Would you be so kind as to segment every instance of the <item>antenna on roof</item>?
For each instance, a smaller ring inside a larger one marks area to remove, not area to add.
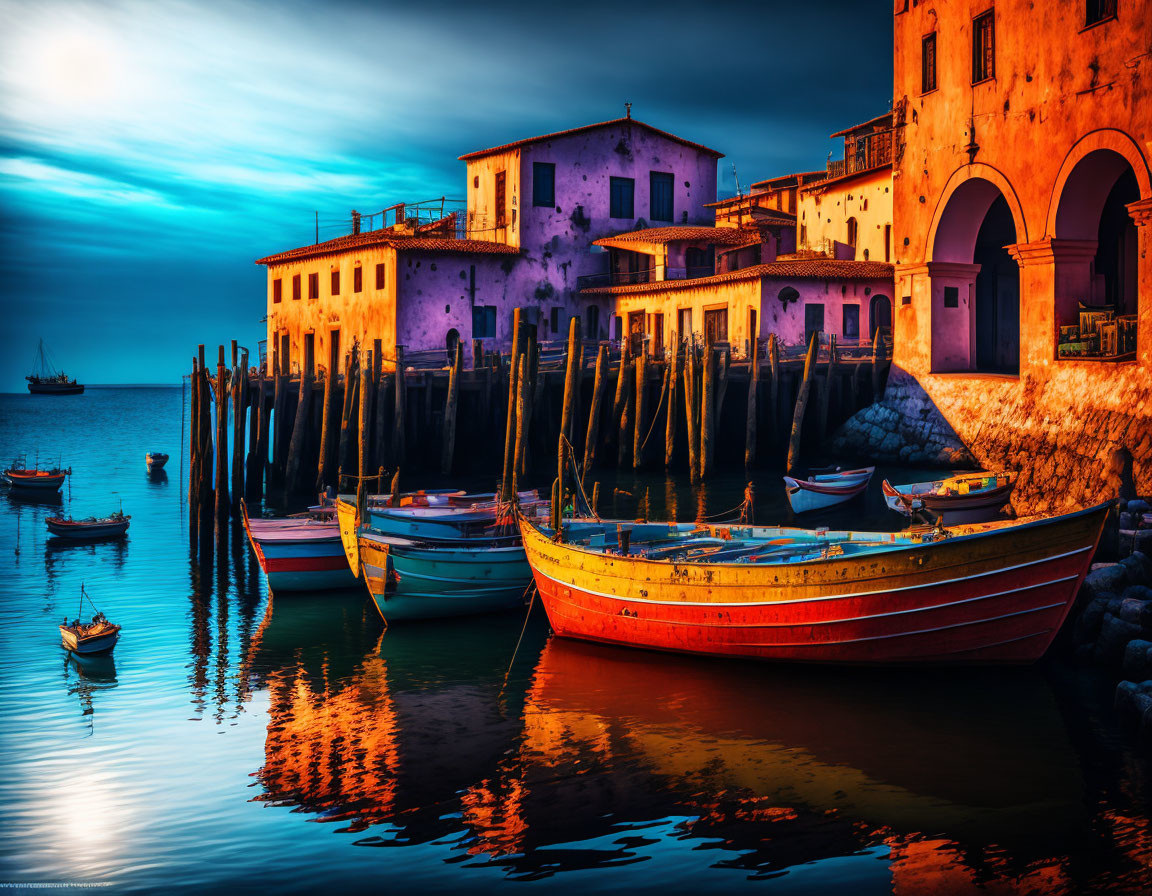
[[[743,195],[738,176],[735,163],[733,162],[731,166],[736,185],[738,198],[742,198]]]
[[[626,117],[631,120],[631,112],[632,102],[625,102],[626,112]]]

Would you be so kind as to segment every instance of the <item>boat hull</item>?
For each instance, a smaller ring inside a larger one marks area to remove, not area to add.
[[[78,638],[76,633],[64,626],[60,626],[62,647],[79,655],[92,655],[105,653],[111,651],[117,643],[119,636],[119,625],[106,634],[82,639]]]
[[[79,384],[35,383],[27,383],[29,393],[36,394],[51,394],[56,395],[79,394],[83,393],[85,389],[84,385]]]
[[[49,474],[33,476],[16,475],[9,473],[4,473],[4,478],[12,488],[31,492],[44,493],[59,491],[65,480],[65,474],[49,475]]]
[[[867,489],[868,481],[846,488],[842,487],[834,488],[823,487],[819,488],[812,488],[817,483],[806,483],[785,477],[787,495],[793,512],[799,513],[822,509],[844,503],[863,493]]]
[[[552,628],[558,635],[643,648],[765,660],[852,664],[957,663],[1030,663],[1044,654],[1067,615],[1096,548],[1108,509],[1104,506],[1027,524],[972,527],[975,531],[936,542],[795,564],[687,563],[626,557],[554,542],[525,521],[521,527],[530,564]]]
[[[313,525],[293,520],[283,521],[249,520],[245,511],[244,520],[250,543],[273,592],[334,590],[356,587],[358,580],[349,567],[341,541],[337,524]]]
[[[457,547],[398,546],[362,534],[359,545],[360,561],[369,592],[381,616],[386,623],[489,613],[512,609],[521,605],[532,576],[522,546],[492,549]]]
[[[129,520],[99,524],[69,523],[50,519],[45,522],[49,532],[54,536],[71,540],[91,540],[118,537],[125,535],[129,526]]]

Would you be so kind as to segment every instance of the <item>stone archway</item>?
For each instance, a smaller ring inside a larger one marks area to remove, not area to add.
[[[1015,375],[1020,370],[1020,289],[1019,266],[1007,248],[1028,237],[1019,200],[1003,175],[988,166],[972,165],[955,172],[943,193],[929,234],[928,257],[931,303],[931,354],[933,371],[974,371]]]

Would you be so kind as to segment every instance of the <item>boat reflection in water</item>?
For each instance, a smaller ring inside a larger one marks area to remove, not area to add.
[[[465,870],[484,867],[522,879],[611,866],[614,886],[634,883],[631,874],[699,873],[706,887],[723,883],[717,869],[733,869],[741,878],[789,874],[796,885],[815,863],[849,863],[898,892],[963,891],[986,884],[1014,891],[1074,891],[1077,856],[1094,825],[1109,826],[1104,806],[1093,808],[1053,690],[1040,672],[1028,669],[896,672],[778,667],[674,657],[547,637],[540,619],[530,624],[507,688],[500,688],[520,630],[520,619],[494,617],[398,628],[381,633],[366,601],[328,596],[309,602],[278,601],[257,638],[252,668],[269,688],[269,721],[261,779],[266,802],[305,809],[355,835],[357,845],[397,848],[427,843]],[[1148,855],[1147,835],[1113,850]]]
[[[78,697],[80,703],[82,715],[88,717],[89,729],[94,728],[95,702],[96,696],[101,692],[111,690],[117,686],[115,659],[111,654],[83,656],[70,651],[65,656],[63,674],[69,694]]]

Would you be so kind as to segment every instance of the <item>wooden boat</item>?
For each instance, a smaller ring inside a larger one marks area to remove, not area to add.
[[[242,505],[242,518],[253,550],[273,592],[292,591],[313,591],[355,587],[358,583],[348,564],[341,541],[339,526],[335,521],[327,522],[306,518],[252,519],[247,514],[246,506]]]
[[[1043,655],[1067,615],[1096,548],[1111,503],[1063,515],[945,529],[877,533],[757,527],[693,527],[689,524],[636,525],[622,547],[609,526],[558,542],[527,518],[519,521],[527,556],[553,630],[558,635],[652,649],[769,660],[870,664],[933,663],[1029,663]]]
[[[845,502],[865,491],[875,470],[875,466],[853,470],[822,473],[812,476],[806,481],[787,476],[783,477],[788,498],[793,511],[798,513],[821,509]]]
[[[418,506],[396,507],[368,504],[364,524],[381,534],[405,537],[417,540],[436,540],[440,541],[490,537],[499,534],[499,505],[495,502],[458,507],[422,507]],[[528,501],[521,505],[521,512],[534,517],[548,502]],[[342,496],[342,503],[354,504],[353,496]]]
[[[83,393],[85,387],[74,379],[70,379],[62,372],[56,371],[49,362],[42,338],[39,343],[37,355],[37,372],[26,376],[29,392],[35,394],[53,394],[58,395]]]
[[[999,511],[1009,500],[1018,474],[1014,472],[991,473],[978,472],[959,475],[935,481],[893,486],[885,479],[882,484],[884,499],[889,508],[906,516],[911,516],[914,511],[923,508],[942,516],[944,524],[982,522],[994,519]]]
[[[169,459],[169,455],[159,452],[150,452],[146,454],[146,467],[149,472],[157,471],[163,468]]]
[[[120,510],[104,518],[93,517],[77,520],[60,516],[48,517],[45,522],[50,533],[57,537],[80,540],[109,538],[123,536],[128,529],[131,518]]]
[[[63,484],[67,475],[71,473],[70,469],[63,469],[55,468],[48,470],[41,470],[37,468],[29,469],[12,467],[3,472],[4,478],[13,489],[41,492],[58,492]]]
[[[112,650],[118,641],[121,626],[108,621],[106,617],[92,605],[95,614],[90,623],[84,623],[78,618],[69,623],[66,619],[59,627],[61,636],[62,646],[76,654],[87,655],[106,653]],[[91,606],[91,600],[81,586],[80,612],[86,599]]]

